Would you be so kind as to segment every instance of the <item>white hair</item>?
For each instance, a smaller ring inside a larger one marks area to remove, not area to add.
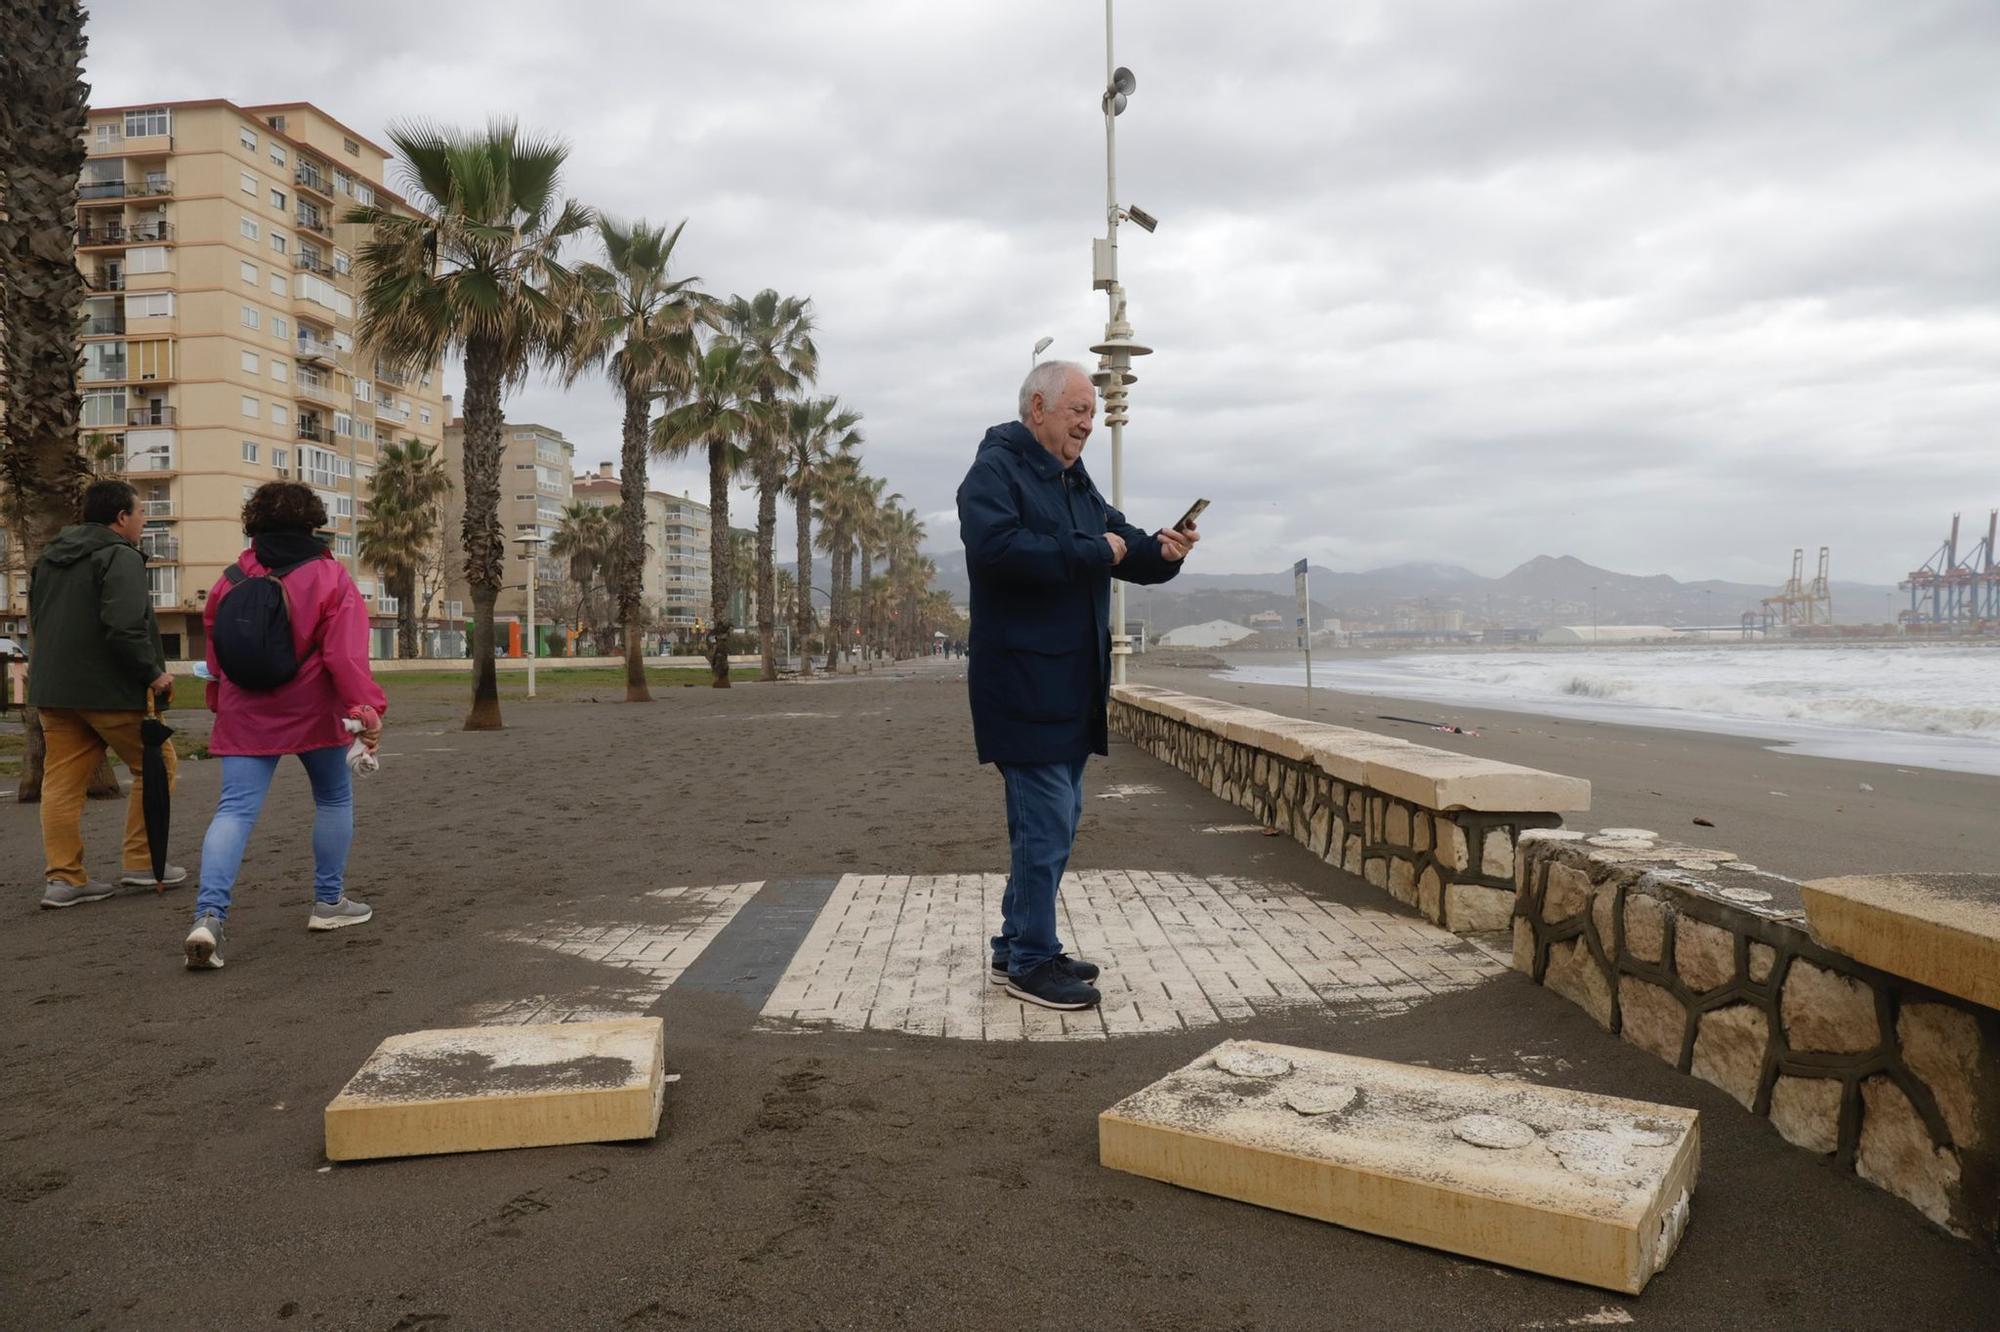
[[[1020,419],[1024,422],[1028,420],[1033,398],[1039,394],[1044,400],[1045,404],[1052,407],[1065,386],[1069,375],[1074,374],[1089,381],[1089,372],[1078,363],[1061,360],[1053,360],[1037,363],[1020,386],[1018,407]]]

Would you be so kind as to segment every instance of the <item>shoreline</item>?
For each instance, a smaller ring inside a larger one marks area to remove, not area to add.
[[[1768,740],[1697,730],[1552,716],[1479,704],[1453,704],[1453,720],[1481,733],[1474,738],[1379,719],[1386,713],[1423,717],[1439,705],[1426,700],[1314,688],[1311,719],[1387,735],[1419,744],[1589,779],[1593,787],[1592,811],[1565,821],[1574,828],[1637,826],[1692,845],[1725,849],[1770,872],[1801,880],[1857,873],[1976,871],[2000,861],[2000,824],[1991,814],[2000,804],[2000,777],[1774,750]],[[1139,658],[1128,667],[1131,681],[1237,702],[1290,717],[1308,718],[1301,686],[1228,682],[1209,669],[1157,665]]]

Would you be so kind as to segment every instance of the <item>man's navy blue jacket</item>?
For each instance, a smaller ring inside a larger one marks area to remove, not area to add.
[[[1163,558],[1157,537],[1134,528],[1099,493],[1080,460],[1066,470],[1023,425],[1013,421],[989,429],[956,497],[971,586],[969,693],[979,762],[1040,765],[1107,753],[1106,707],[1110,674],[1109,582],[1114,577],[1141,584],[1166,582],[1179,574],[1181,563]],[[1114,567],[1105,532],[1116,532],[1127,544],[1126,557]]]

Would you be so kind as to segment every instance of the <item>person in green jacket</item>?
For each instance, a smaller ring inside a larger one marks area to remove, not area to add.
[[[144,526],[135,489],[122,481],[100,480],[85,490],[80,524],[64,528],[43,552],[31,575],[28,605],[32,650],[28,703],[39,710],[46,746],[41,805],[41,823],[46,863],[43,908],[63,908],[112,896],[115,887],[84,875],[81,818],[88,782],[109,745],[134,774],[123,843],[121,886],[161,886],[184,882],[186,869],[168,865],[164,881],[155,882],[144,825],[140,726],[149,692],[170,696],[174,679],[167,672],[143,554],[135,544]],[[177,760],[169,741],[163,750],[171,789]]]

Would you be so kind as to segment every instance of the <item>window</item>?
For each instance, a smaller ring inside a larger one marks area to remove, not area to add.
[[[287,156],[284,148],[276,143],[272,143],[269,149],[270,160],[275,164],[281,167],[287,165]],[[283,130],[282,122],[274,127]],[[276,118],[281,122],[283,117]]]
[[[241,456],[243,461],[254,463],[258,461],[259,455],[259,445],[253,441],[246,440],[241,442]]]
[[[239,272],[242,281],[254,285],[258,282],[258,270],[255,265],[247,261],[239,261]]]
[[[243,395],[240,399],[240,412],[243,417],[255,419],[260,415],[261,409],[260,399],[250,395]]]
[[[270,322],[270,330],[274,336],[280,339],[289,339],[289,329],[287,321],[280,316],[272,315]]]
[[[358,156],[359,150],[359,144],[351,138],[343,138],[343,150],[349,154]]]
[[[287,238],[282,234],[275,231],[270,235],[270,245],[273,252],[282,255],[286,254],[288,247]]]
[[[281,272],[273,271],[269,276],[269,287],[273,295],[283,297],[288,294],[288,285],[285,280],[284,276]]]
[[[254,153],[258,145],[258,139],[255,132],[247,128],[239,128],[239,143],[245,149]]]
[[[167,249],[161,245],[129,249],[126,253],[126,262],[125,267],[127,274],[158,273],[167,271]]]
[[[351,258],[344,250],[334,249],[333,266],[336,274],[348,274],[352,272],[352,263]]]
[[[118,122],[109,121],[96,124],[95,128],[96,142],[101,147],[107,147],[117,144],[121,138],[121,129]]]
[[[273,358],[270,363],[270,374],[273,379],[279,382],[289,382],[289,370],[286,362]]]
[[[247,172],[242,172],[239,177],[241,191],[246,194],[254,196],[257,188],[257,179],[254,174]]]
[[[334,431],[336,435],[348,437],[352,437],[354,430],[353,418],[350,414],[342,412],[336,412],[334,418]],[[305,449],[302,453],[302,465],[312,466],[307,456],[315,451]]]
[[[247,239],[256,240],[260,234],[258,222],[246,216],[239,218],[239,230],[241,235]]]
[[[124,113],[124,134],[126,138],[170,134],[170,116],[167,108],[159,107],[140,110],[129,110]]]
[[[353,537],[345,534],[336,534],[334,541],[334,547],[337,555],[346,556],[353,556],[355,545]]]
[[[243,370],[252,374],[258,374],[260,367],[260,359],[257,352],[246,350],[240,353],[240,365]]]
[[[273,467],[282,472],[287,468],[289,460],[289,451],[281,448],[273,448],[270,453],[271,462]]]
[[[352,177],[343,170],[336,168],[334,172],[334,186],[337,193],[351,196],[354,181]]]
[[[432,411],[428,408],[420,408],[419,413],[420,419],[423,424],[430,424],[432,421]]]
[[[256,307],[245,305],[240,308],[240,321],[243,327],[255,329],[261,326],[261,313]]]
[[[368,403],[372,401],[373,395],[373,385],[371,381],[363,380],[355,380],[353,388],[353,392],[355,400],[362,403]]]
[[[122,389],[102,390],[86,389],[83,394],[82,425],[89,427],[111,427],[124,428],[126,424],[126,394]]]
[[[375,205],[376,197],[372,187],[361,181],[357,180],[354,185],[354,197],[358,205],[367,206]]]
[[[287,197],[284,191],[276,188],[271,188],[269,197],[271,205],[281,213],[287,209]]]
[[[270,417],[272,424],[282,427],[287,423],[288,417],[287,408],[283,402],[272,402],[270,410]]]
[[[354,514],[354,504],[352,495],[340,494],[335,497],[333,509],[335,518],[352,518]]]
[[[272,115],[266,117],[266,123],[273,129],[283,133],[286,128],[286,117],[282,115]]]
[[[168,292],[130,294],[126,299],[126,312],[129,320],[158,317],[171,317],[174,312],[174,293]]]
[[[375,427],[373,423],[365,420],[355,420],[354,425],[354,435],[357,440],[372,442],[375,438]]]

